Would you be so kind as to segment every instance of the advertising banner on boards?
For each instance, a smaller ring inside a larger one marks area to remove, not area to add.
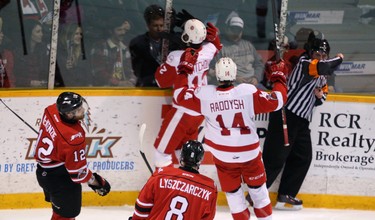
[[[164,96],[86,96],[90,107],[89,114],[82,123],[86,133],[88,167],[95,172],[102,173],[110,180],[114,191],[135,191],[140,190],[150,174],[139,152],[140,148],[140,142],[138,136],[140,125],[146,122],[147,126],[143,142],[143,148],[149,161],[153,165],[153,143],[159,129],[164,111],[169,105],[171,98]],[[375,196],[375,187],[373,183],[375,179],[375,146],[373,132],[375,104],[370,102],[349,102],[329,101],[315,110],[310,129],[313,143],[313,160],[308,174],[300,192],[307,193],[324,193]],[[39,192],[40,190],[35,178],[36,165],[33,157],[35,153],[35,143],[38,135],[5,107],[0,107],[0,114],[1,118],[0,137],[1,148],[0,161],[0,193],[18,193]],[[57,97],[10,97],[2,99],[8,106],[34,128],[38,130],[43,112],[45,107],[53,103]],[[216,171],[212,163],[212,156],[208,152],[200,171],[205,174],[217,180]],[[268,115],[263,113],[255,118],[262,144],[267,131]],[[199,138],[204,139],[204,128]],[[88,187],[83,189],[90,191]]]

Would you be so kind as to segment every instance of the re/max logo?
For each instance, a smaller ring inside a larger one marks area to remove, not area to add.
[[[298,20],[315,19],[320,18],[321,14],[322,13],[316,12],[317,13],[305,12],[291,12],[291,17],[295,19],[293,20]]]
[[[338,71],[343,71],[360,70],[365,69],[366,65],[367,64],[362,63],[346,62],[345,62],[341,64],[340,65],[337,70]]]

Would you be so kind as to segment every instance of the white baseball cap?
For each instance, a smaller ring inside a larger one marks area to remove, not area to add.
[[[234,26],[242,28],[244,27],[244,23],[242,19],[240,17],[234,16],[236,17],[232,17],[229,21],[228,25],[230,26]]]

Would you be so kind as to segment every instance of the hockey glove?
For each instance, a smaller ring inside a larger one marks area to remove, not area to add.
[[[183,54],[181,55],[180,62],[178,66],[178,72],[180,73],[189,74],[193,73],[194,69],[194,66],[197,61],[199,53],[195,50],[191,48],[187,48]]]
[[[285,76],[287,76],[289,72],[289,68],[287,64],[286,64],[284,60],[280,60],[279,62],[273,61],[267,61],[265,67],[265,75],[268,81],[271,82],[270,78],[273,72],[277,72],[278,71],[283,72]]]
[[[219,29],[216,27],[210,22],[208,22],[207,25],[207,35],[205,40],[209,42],[213,43],[218,50],[221,50],[222,46],[221,41],[220,43],[219,33]]]
[[[175,17],[175,24],[178,28],[179,27],[183,29],[185,27],[183,26],[187,20],[193,19],[196,18],[184,9],[182,9],[182,11],[177,13]]]
[[[280,71],[277,71],[273,72],[270,76],[270,82],[275,83],[275,82],[279,82],[285,85],[286,85],[286,78],[284,73]]]
[[[95,192],[101,196],[103,196],[107,195],[110,191],[111,187],[108,181],[102,177],[98,174],[97,173],[93,173],[93,175],[95,179],[98,183],[100,185],[96,185],[88,184]]]
[[[284,60],[280,60],[279,62],[273,61],[268,61],[266,64],[266,70],[269,71],[270,75],[273,72],[279,71],[284,73],[286,76],[289,72],[289,69],[287,65]]]

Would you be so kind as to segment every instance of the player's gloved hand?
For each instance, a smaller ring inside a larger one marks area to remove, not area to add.
[[[221,41],[220,43],[219,33],[219,29],[214,25],[210,22],[208,22],[207,25],[206,29],[207,31],[206,39],[205,40],[209,42],[213,43],[218,50],[221,50],[222,46]]]
[[[286,76],[289,72],[289,69],[285,61],[281,59],[281,60],[277,62],[275,61],[268,61],[266,64],[266,70],[270,71],[270,73],[278,71],[283,72]]]
[[[189,74],[193,73],[194,69],[194,66],[197,61],[199,53],[194,49],[192,48],[187,48],[180,58],[180,62],[178,66],[178,72],[180,73]]]
[[[270,78],[273,72],[275,72],[279,71],[284,73],[284,75],[288,75],[289,71],[289,67],[288,66],[285,62],[284,60],[281,60],[277,62],[275,61],[267,61],[265,67],[265,75],[268,81],[271,81]]]
[[[111,187],[108,181],[102,177],[98,174],[97,173],[93,173],[93,175],[95,179],[98,183],[99,185],[88,184],[95,192],[101,196],[105,196],[106,195],[110,192]]]
[[[270,82],[275,83],[275,82],[279,82],[285,85],[286,83],[286,77],[284,73],[280,71],[274,71],[276,72],[272,72],[270,76]]]
[[[181,29],[185,28],[183,26],[186,21],[190,19],[194,19],[195,17],[189,13],[189,12],[184,9],[182,9],[182,11],[177,13],[175,17],[175,19],[174,24],[178,27],[183,28]]]
[[[216,41],[214,40],[218,37],[219,29],[216,27],[210,22],[208,22],[207,24],[206,31],[207,29],[207,33],[206,40],[210,42]]]

